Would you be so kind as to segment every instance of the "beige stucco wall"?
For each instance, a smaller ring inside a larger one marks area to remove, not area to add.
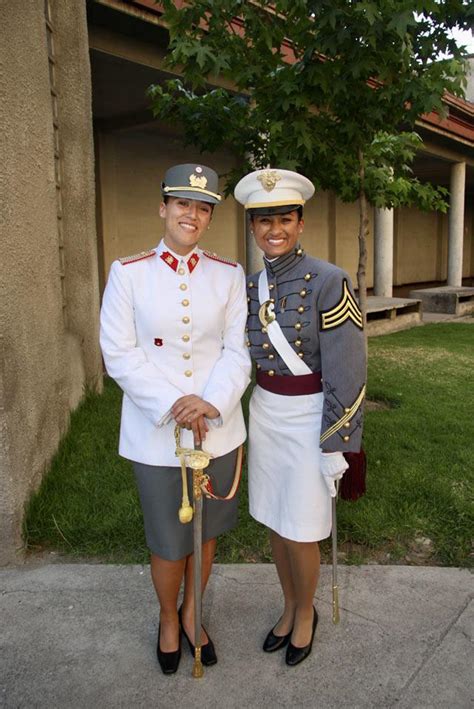
[[[0,564],[15,561],[21,548],[21,524],[24,505],[30,493],[38,483],[68,424],[69,410],[79,402],[86,384],[101,385],[101,364],[96,340],[98,300],[89,65],[85,10],[85,3],[68,0],[52,3],[56,56],[58,63],[57,86],[58,90],[65,264],[66,319],[63,315],[59,256],[52,113],[44,12],[44,0],[29,0],[24,2],[3,2],[0,7],[2,34],[1,64],[4,99],[1,104],[2,174],[7,199],[2,200],[1,226],[2,232],[1,296],[0,447]]]
[[[219,173],[227,172],[232,166],[231,158],[226,154],[201,155],[195,150],[183,147],[182,140],[150,131],[119,130],[98,133],[96,140],[100,162],[100,213],[104,270],[106,275],[113,260],[119,257],[133,254],[156,245],[163,235],[162,221],[159,215],[159,205],[161,200],[160,185],[166,169],[174,164],[192,162],[208,164]],[[245,262],[243,229],[244,224],[234,199],[227,199],[220,205],[216,206],[210,228],[203,237],[200,245],[224,256]]]
[[[101,131],[96,135],[97,154],[100,165],[98,172],[100,176],[100,231],[102,240],[103,269],[106,276],[113,260],[155,246],[162,235],[162,223],[158,213],[160,198],[160,182],[166,169],[173,164],[196,161],[208,164],[222,174],[232,167],[232,158],[225,154],[201,155],[195,150],[183,147],[183,137],[166,135],[157,130],[136,130],[132,129]],[[347,270],[354,280],[356,276],[358,257],[358,208],[356,204],[344,204],[338,201],[330,193],[320,192],[305,206],[305,226],[302,242],[308,252],[318,257],[331,260]],[[242,207],[230,196],[215,210],[210,230],[204,235],[200,245],[245,264],[244,215]],[[372,284],[372,238],[369,237],[368,282]]]

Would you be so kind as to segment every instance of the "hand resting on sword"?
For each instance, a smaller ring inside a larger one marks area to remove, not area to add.
[[[220,416],[220,412],[213,405],[196,395],[192,394],[181,397],[176,401],[171,409],[172,416],[178,424],[188,429],[193,431],[194,441],[194,445],[199,445],[204,441],[209,428],[205,419],[215,419]]]

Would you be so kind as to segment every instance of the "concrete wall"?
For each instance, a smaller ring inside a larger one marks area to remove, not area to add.
[[[85,11],[85,3],[72,0],[53,1],[53,32],[57,65],[56,86],[58,97],[59,148],[62,189],[62,257],[59,250],[57,189],[55,174],[53,116],[44,5],[44,0],[25,0],[18,2],[3,2],[0,6],[2,83],[1,126],[3,188],[6,195],[1,207],[2,250],[0,316],[1,320],[0,423],[0,564],[16,560],[21,546],[21,524],[24,506],[32,490],[36,487],[68,424],[69,412],[80,400],[85,384],[101,386],[101,364],[97,342],[98,298],[89,63]]]

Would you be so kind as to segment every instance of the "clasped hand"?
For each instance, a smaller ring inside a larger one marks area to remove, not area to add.
[[[215,419],[220,416],[220,412],[213,405],[196,395],[186,395],[178,399],[171,408],[172,415],[176,423],[189,430],[193,430],[194,445],[201,445],[204,440],[209,429],[206,419]]]

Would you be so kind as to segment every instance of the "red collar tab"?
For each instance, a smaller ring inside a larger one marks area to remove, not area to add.
[[[176,272],[178,267],[179,262],[178,259],[173,256],[170,252],[166,251],[165,251],[161,253],[160,257],[170,268]]]
[[[193,253],[187,262],[187,265],[190,273],[192,273],[199,261],[199,256],[197,253]]]

